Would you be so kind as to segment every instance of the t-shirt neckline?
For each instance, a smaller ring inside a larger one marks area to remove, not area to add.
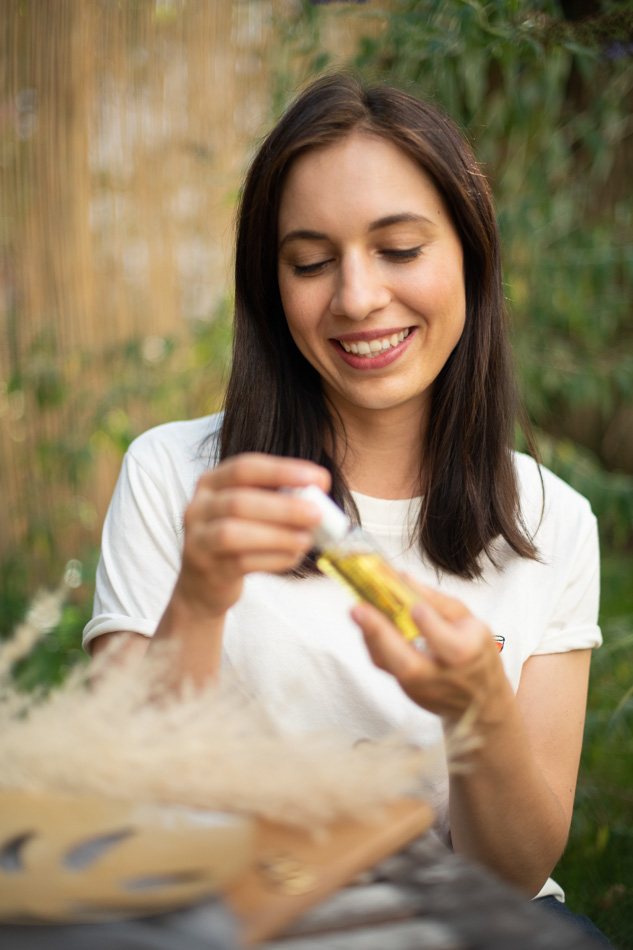
[[[401,530],[410,524],[412,515],[418,511],[422,498],[418,497],[407,499],[382,499],[352,491],[351,495],[357,507],[363,527],[373,533],[390,533],[395,529]]]

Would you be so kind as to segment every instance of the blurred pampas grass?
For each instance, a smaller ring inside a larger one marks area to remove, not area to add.
[[[171,803],[258,816],[305,828],[318,828],[343,818],[371,817],[382,805],[406,795],[424,796],[424,780],[445,767],[445,747],[422,751],[396,736],[353,746],[348,735],[330,732],[302,734],[280,731],[262,706],[233,681],[226,679],[200,690],[185,687],[177,694],[165,687],[170,661],[169,651],[138,666],[118,666],[105,653],[102,666],[76,666],[59,689],[40,695],[21,692],[12,681],[11,670],[57,622],[68,590],[67,580],[56,591],[39,593],[27,617],[0,651],[0,787],[63,793],[86,793],[138,802]],[[474,742],[469,722],[463,724],[448,742],[448,759],[458,762]]]

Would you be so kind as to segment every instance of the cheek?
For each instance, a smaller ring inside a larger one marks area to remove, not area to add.
[[[279,282],[280,296],[286,320],[293,336],[297,333],[302,334],[309,333],[311,329],[315,328],[318,322],[319,304],[318,296],[313,288],[286,280]]]
[[[303,288],[295,286],[291,282],[280,279],[279,284],[280,297],[289,332],[295,344],[304,357],[310,360],[309,353],[310,330],[309,307],[309,297]]]
[[[444,302],[445,309],[449,318],[451,316],[453,323],[463,325],[465,321],[466,306],[465,291],[465,286],[461,274],[456,277],[452,276],[446,280],[441,289],[441,297]]]
[[[297,309],[296,304],[296,290],[288,276],[284,271],[278,274],[278,285],[283,308],[286,315],[294,313]]]
[[[461,269],[451,264],[434,268],[432,274],[419,288],[419,299],[422,303],[422,312],[432,320],[434,315],[442,319],[442,323],[447,331],[461,329],[465,321],[466,306],[464,281]]]

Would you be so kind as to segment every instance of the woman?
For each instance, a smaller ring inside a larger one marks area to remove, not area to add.
[[[590,651],[597,644],[598,559],[595,521],[585,500],[529,458],[512,453],[516,401],[505,331],[497,229],[488,187],[461,136],[441,114],[400,91],[383,87],[365,91],[352,77],[334,76],[318,80],[301,95],[263,143],[249,171],[241,202],[237,236],[234,359],[223,416],[160,427],[137,440],[129,451],[105,526],[94,616],[84,635],[94,652],[130,632],[123,648],[130,656],[164,640],[181,644],[176,675],[202,682],[229,664],[280,720],[298,729],[343,728],[354,741],[398,730],[423,747],[434,743],[468,708],[476,709],[476,729],[485,739],[466,774],[440,776],[432,792],[439,831],[454,848],[487,864],[530,896],[563,896],[548,876],[560,856],[569,830],[583,729]],[[319,575],[309,551],[318,514],[309,503],[279,489],[311,483],[325,489],[377,538],[394,563],[422,586],[414,618],[430,648],[424,655],[405,643],[386,619],[366,604],[353,606],[346,592]]]

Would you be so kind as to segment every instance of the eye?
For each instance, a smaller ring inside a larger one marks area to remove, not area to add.
[[[330,263],[330,259],[326,260],[304,265],[294,264],[293,267],[293,273],[298,276],[309,276],[316,275]]]
[[[381,252],[382,256],[387,258],[396,262],[406,262],[411,261],[419,257],[422,251],[422,245],[405,249],[383,249]]]

